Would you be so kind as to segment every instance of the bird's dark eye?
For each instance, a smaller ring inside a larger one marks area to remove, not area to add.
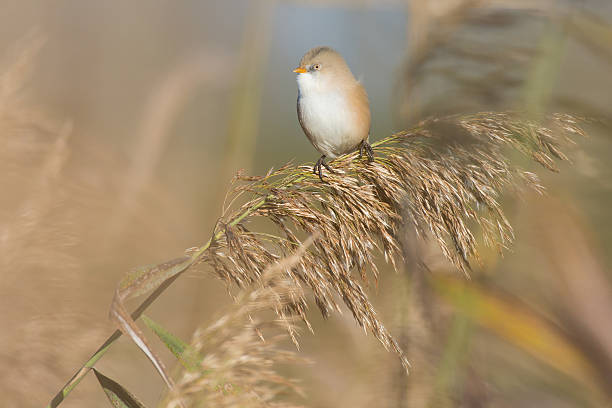
[[[313,67],[314,70],[319,70],[321,67],[321,65],[319,64],[315,64]]]

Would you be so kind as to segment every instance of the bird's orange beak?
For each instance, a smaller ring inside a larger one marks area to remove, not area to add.
[[[295,69],[292,71],[295,73],[306,73],[307,71],[306,69],[302,67],[299,67]]]

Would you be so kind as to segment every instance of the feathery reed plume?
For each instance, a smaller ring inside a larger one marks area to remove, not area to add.
[[[161,406],[172,408],[179,406],[252,407],[290,407],[294,405],[283,401],[284,395],[302,392],[295,382],[277,373],[275,369],[278,364],[306,363],[304,359],[298,357],[295,352],[282,350],[282,343],[295,335],[294,317],[286,316],[279,318],[258,316],[269,309],[280,311],[304,296],[303,290],[287,277],[286,272],[298,263],[316,237],[312,236],[291,255],[269,266],[258,282],[241,291],[236,298],[236,303],[230,311],[207,327],[201,327],[194,334],[190,353],[199,357],[198,367],[183,367],[175,386]]]
[[[332,161],[336,174],[330,174],[323,184],[312,174],[310,166],[286,166],[263,177],[236,177],[251,183],[235,185],[233,202],[246,191],[256,196],[236,211],[221,217],[216,238],[200,259],[209,264],[223,280],[243,286],[258,281],[265,266],[294,250],[300,234],[320,233],[321,237],[289,273],[296,283],[310,287],[320,310],[324,316],[339,308],[334,295],[340,297],[362,327],[372,332],[385,347],[399,354],[405,367],[408,363],[400,347],[378,318],[362,284],[368,283],[367,268],[377,280],[378,271],[374,256],[378,250],[396,269],[402,259],[398,234],[404,223],[411,223],[421,237],[433,236],[445,256],[459,269],[467,274],[472,260],[478,260],[477,243],[471,228],[472,223],[481,228],[485,245],[505,248],[513,241],[513,231],[498,202],[501,189],[526,185],[541,193],[542,187],[533,173],[516,168],[505,157],[504,147],[511,147],[529,156],[549,170],[556,170],[553,159],[568,160],[559,147],[573,135],[585,134],[572,116],[559,114],[550,116],[548,127],[520,118],[517,114],[488,112],[424,121],[411,131],[399,133],[374,144],[377,159],[370,164],[355,160],[357,152]],[[278,234],[261,234],[250,229],[246,224],[254,217],[265,217],[276,225]],[[298,315],[308,324],[305,299],[301,298],[289,306],[290,311]],[[454,135],[453,140],[440,140],[450,129]],[[231,223],[244,213],[249,214],[238,223]]]
[[[526,110],[536,114],[557,109],[577,112],[576,107],[566,104],[575,102],[559,96],[559,92],[552,92],[569,40],[576,40],[595,52],[598,57],[610,56],[610,26],[600,18],[594,18],[579,1],[569,1],[558,4],[551,2],[529,2],[513,0],[492,1],[474,0],[446,0],[431,2],[408,0],[410,15],[406,48],[408,53],[396,94],[399,104],[398,112],[406,121],[426,116],[487,109],[502,110],[512,106],[524,106]],[[594,112],[592,103],[580,107],[583,112]],[[543,110],[547,104],[557,107]],[[526,37],[519,33],[530,32]]]

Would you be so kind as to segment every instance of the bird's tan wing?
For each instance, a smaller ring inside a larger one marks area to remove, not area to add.
[[[364,87],[360,82],[356,82],[354,87],[350,92],[349,100],[351,100],[353,108],[355,112],[355,126],[360,136],[358,143],[368,138],[370,132],[371,122],[371,115],[368,95]]]

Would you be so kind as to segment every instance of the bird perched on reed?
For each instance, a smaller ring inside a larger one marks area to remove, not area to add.
[[[334,172],[325,161],[327,157],[331,159],[358,149],[361,157],[365,151],[369,162],[373,161],[373,153],[368,141],[371,119],[368,97],[363,85],[355,78],[341,55],[330,47],[316,47],[307,52],[302,58],[299,66],[293,72],[297,73],[298,94],[297,105],[298,116],[301,127],[312,144],[322,155],[316,163],[312,171],[323,180],[321,166],[325,167],[328,171]]]

